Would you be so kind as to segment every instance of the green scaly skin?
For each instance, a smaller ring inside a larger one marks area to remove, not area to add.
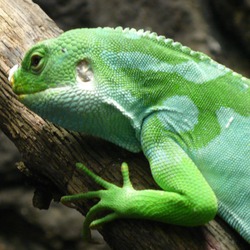
[[[98,28],[96,29],[79,29],[66,32],[57,38],[40,42],[28,51],[19,68],[12,71],[10,77],[14,91],[25,105],[38,114],[54,123],[71,130],[88,133],[110,141],[133,152],[142,151],[149,161],[153,177],[162,190],[134,190],[130,182],[127,165],[121,165],[125,185],[121,188],[105,181],[91,172],[81,164],[77,164],[77,168],[81,169],[106,189],[102,190],[62,197],[62,201],[66,203],[81,199],[100,198],[99,203],[92,207],[87,215],[84,225],[85,238],[90,236],[89,227],[95,227],[118,218],[142,218],[186,226],[202,225],[215,217],[217,212],[250,243],[250,240],[250,129],[250,81],[236,73],[213,61],[209,57],[156,34],[141,30],[127,29]],[[97,213],[104,210],[113,211],[103,218],[96,218]]]

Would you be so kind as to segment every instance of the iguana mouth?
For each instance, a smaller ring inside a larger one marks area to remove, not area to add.
[[[23,99],[24,97],[29,95],[30,94],[34,94],[40,92],[42,92],[44,89],[37,91],[30,92],[24,91],[23,91],[22,87],[20,88],[16,82],[17,77],[16,73],[19,69],[19,65],[17,64],[16,63],[9,71],[9,73],[8,80],[14,93],[16,94],[19,100]]]

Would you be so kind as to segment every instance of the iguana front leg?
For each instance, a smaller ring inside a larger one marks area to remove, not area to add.
[[[63,197],[61,202],[66,203],[83,199],[99,198],[101,200],[89,210],[85,220],[83,230],[85,239],[90,236],[89,229],[111,221],[117,218],[134,218],[155,220],[167,223],[188,226],[194,226],[204,224],[213,218],[217,211],[217,201],[213,192],[193,162],[184,151],[171,137],[171,133],[162,128],[156,116],[153,115],[144,121],[141,137],[144,154],[148,158],[154,179],[163,190],[136,190],[133,188],[129,178],[128,168],[126,164],[122,164],[123,183],[123,187],[119,187],[108,182],[93,173],[81,164],[77,164],[77,167],[82,170],[99,184],[107,190],[92,191],[85,193]],[[105,211],[113,211],[102,218],[96,219],[98,213]]]
[[[188,155],[183,149],[178,142],[178,135],[166,129],[167,128],[166,124],[163,124],[159,118],[159,113],[156,112],[147,118],[143,123],[141,137],[142,148],[145,155],[149,161],[153,177],[158,185],[164,190],[167,195],[165,202],[159,197],[162,203],[166,203],[165,207],[160,205],[151,213],[157,213],[157,219],[163,222],[187,226],[191,226],[204,224],[214,218],[218,209],[217,199],[213,191],[190,157]]]

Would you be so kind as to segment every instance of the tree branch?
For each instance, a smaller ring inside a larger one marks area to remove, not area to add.
[[[57,127],[33,113],[18,102],[9,85],[7,77],[10,68],[21,61],[26,50],[36,42],[40,40],[56,36],[62,32],[48,16],[36,5],[29,0],[0,0],[0,32],[1,36],[0,49],[0,128],[15,144],[22,155],[23,163],[19,163],[19,169],[29,177],[34,185],[38,187],[38,191],[34,199],[34,204],[39,207],[46,207],[49,203],[51,197],[58,200],[61,194],[77,193],[100,188],[80,172],[75,170],[75,162],[82,162],[95,172],[107,180],[117,184],[121,183],[120,163],[125,160],[130,166],[132,182],[137,189],[150,188],[157,188],[151,176],[148,164],[143,155],[130,153],[116,146],[98,139],[81,135],[77,133],[72,133]],[[115,249],[220,249],[230,248],[237,249],[245,248],[245,242],[222,221],[218,219],[202,227],[192,228],[186,228],[154,222],[135,220],[120,220],[107,224],[100,230],[108,244]],[[77,204],[79,211],[85,214],[93,203],[87,202]],[[44,202],[44,192],[48,192],[45,196],[48,201]]]

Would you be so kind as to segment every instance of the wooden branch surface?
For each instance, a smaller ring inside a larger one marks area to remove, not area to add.
[[[136,189],[151,188],[157,188],[151,176],[147,161],[142,154],[133,154],[102,140],[69,132],[44,120],[24,107],[15,97],[7,80],[9,69],[16,64],[20,63],[27,49],[40,40],[57,36],[62,32],[48,16],[36,5],[29,0],[0,0],[0,128],[15,144],[22,154],[23,162],[19,167],[32,181],[39,189],[46,190],[48,198],[51,194],[55,198],[63,194],[76,193],[100,188],[84,175],[75,170],[75,162],[82,162],[95,172],[111,182],[121,185],[120,163],[125,161],[129,164],[132,181]],[[187,228],[147,221],[133,220],[118,220],[108,224],[100,230],[108,244],[115,249],[244,249],[248,245],[219,218],[204,226],[195,228]],[[85,214],[93,203],[87,202],[78,204],[78,210]],[[43,206],[42,204],[36,206]]]

